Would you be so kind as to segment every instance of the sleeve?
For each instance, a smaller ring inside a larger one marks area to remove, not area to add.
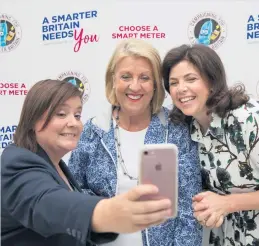
[[[202,191],[201,177],[198,154],[198,148],[197,143],[193,142],[191,139],[188,128],[183,127],[182,130],[177,132],[179,139],[178,143],[179,155],[179,192],[178,211],[178,215],[175,221],[174,241],[173,244],[175,246],[200,246],[202,243],[202,228],[194,217],[193,215],[192,202],[192,197]],[[179,132],[182,132],[181,136],[179,136]]]
[[[92,242],[93,239],[98,242],[107,242],[112,241],[116,238],[116,234],[103,233],[91,233],[91,221],[94,209],[96,205],[102,198],[88,195],[77,192],[70,192],[57,183],[54,176],[52,176],[51,171],[47,169],[47,165],[44,160],[35,156],[31,158],[32,153],[28,154],[27,152],[19,154],[14,154],[15,150],[10,148],[2,153],[1,169],[2,173],[1,184],[2,202],[5,207],[13,218],[20,222],[23,226],[32,230],[45,237],[49,237],[58,234],[67,234],[74,237],[84,245],[88,242]],[[99,235],[98,239],[95,235]]]
[[[255,103],[255,107],[251,109],[243,125],[245,126],[244,133],[245,137],[244,138],[245,143],[247,147],[248,159],[250,163],[250,165],[259,167],[259,105]],[[259,175],[256,176],[258,177],[253,177],[258,179],[259,182]]]
[[[72,151],[71,155],[69,159],[68,166],[70,170],[79,184],[81,189],[84,191],[82,192],[92,195],[97,195],[90,189],[89,189],[86,176],[86,170],[90,160],[89,157],[89,151],[93,151],[93,145],[92,143],[94,134],[92,130],[92,124],[90,119],[85,125],[78,144],[76,149]]]

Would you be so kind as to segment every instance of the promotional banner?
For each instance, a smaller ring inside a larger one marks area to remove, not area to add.
[[[0,153],[12,140],[18,121],[23,101],[30,87],[37,81],[49,78],[63,80],[74,83],[84,91],[83,101],[84,106],[82,119],[84,123],[88,118],[100,113],[106,104],[104,80],[106,67],[110,57],[117,43],[123,39],[132,38],[144,39],[154,45],[159,51],[162,58],[169,49],[182,44],[193,44],[198,43],[206,45],[216,50],[222,59],[226,68],[229,85],[239,82],[244,83],[249,94],[259,100],[259,75],[258,68],[259,42],[259,1],[159,1],[98,1],[78,0],[74,1],[60,0],[51,1],[47,0],[41,1],[23,0],[19,1],[11,0],[0,0],[0,103],[1,107],[0,130]],[[171,104],[170,98],[167,94],[163,105],[167,106]]]

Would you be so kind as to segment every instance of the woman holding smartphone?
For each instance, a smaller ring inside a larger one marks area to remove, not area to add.
[[[1,246],[83,246],[110,242],[115,240],[119,233],[130,233],[142,230],[147,227],[161,223],[166,219],[171,210],[171,203],[169,199],[165,199],[157,201],[138,201],[142,195],[157,195],[158,189],[151,185],[138,186],[124,193],[109,199],[99,196],[93,196],[84,194],[61,158],[76,147],[83,127],[81,120],[82,102],[82,93],[77,87],[65,81],[51,80],[45,80],[37,83],[30,89],[25,99],[19,123],[14,136],[14,143],[5,148],[1,156]]]
[[[225,246],[240,245],[259,245],[259,104],[245,94],[244,87],[238,85],[228,89],[224,67],[220,58],[214,50],[203,45],[197,45],[191,46],[183,45],[169,51],[163,60],[163,75],[165,87],[170,94],[175,106],[170,114],[172,122],[180,124],[184,122],[190,125],[192,139],[199,143],[199,149],[200,163],[202,168],[203,188],[208,191],[196,195],[193,200],[194,215],[203,226],[211,227],[209,241],[203,245]]]
[[[128,190],[137,185],[139,169],[139,152],[144,144],[175,143],[179,148],[179,187],[178,216],[174,219],[169,219],[164,223],[158,226],[154,226],[140,232],[128,234],[122,234],[108,246],[131,245],[142,246],[156,246],[160,245],[167,246],[196,246],[201,245],[201,228],[193,216],[192,207],[192,197],[201,191],[200,171],[198,166],[197,151],[197,145],[191,141],[187,127],[183,124],[168,124],[168,110],[162,107],[165,95],[161,73],[161,60],[157,51],[148,43],[142,40],[123,40],[116,48],[110,60],[106,73],[106,96],[111,105],[103,114],[89,120],[85,125],[77,149],[73,151],[69,162],[69,166],[85,193],[108,197],[112,197]]]

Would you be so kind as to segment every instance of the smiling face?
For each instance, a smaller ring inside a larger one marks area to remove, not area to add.
[[[114,84],[115,94],[122,111],[129,116],[136,116],[152,112],[151,111],[150,106],[151,102],[154,92],[154,79],[152,71],[152,67],[149,61],[142,57],[137,57],[129,56],[120,60],[116,66],[114,77]]]
[[[83,126],[80,118],[81,118],[82,105],[80,97],[72,97],[59,106],[48,124],[43,130],[41,130],[46,120],[47,112],[45,112],[40,120],[36,123],[35,128],[36,139],[39,144],[50,156],[60,158],[66,154],[70,151],[76,148]]]
[[[169,84],[170,94],[174,104],[177,108],[181,110],[184,114],[188,116],[192,116],[199,121],[206,117],[207,113],[206,102],[210,93],[210,89],[208,83],[201,76],[199,72],[189,61],[183,61],[171,68],[169,76]]]

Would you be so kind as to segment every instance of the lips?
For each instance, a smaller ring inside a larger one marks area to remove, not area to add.
[[[59,135],[62,135],[60,136],[69,137],[74,137],[77,135],[73,133],[63,133]]]
[[[138,95],[134,94],[126,94],[126,96],[132,100],[140,100],[138,99],[142,98],[143,95],[139,95],[138,93]]]
[[[190,96],[188,97],[184,97],[179,99],[179,100],[181,103],[185,103],[193,100],[197,97],[193,96]]]

